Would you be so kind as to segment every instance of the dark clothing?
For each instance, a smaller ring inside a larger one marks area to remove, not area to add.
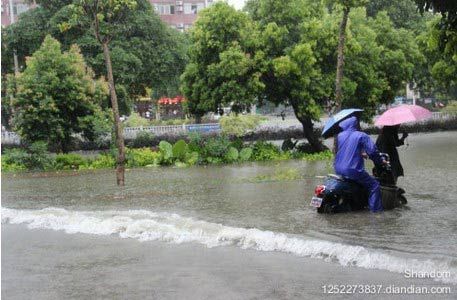
[[[358,130],[358,121],[356,117],[351,117],[341,122],[339,126],[343,130],[338,135],[337,140],[338,148],[334,163],[335,172],[338,174],[355,181],[364,186],[369,193],[369,198],[368,202],[370,210],[373,212],[383,211],[379,182],[369,175],[364,168],[364,160],[361,153],[364,152],[377,164],[383,163],[376,146],[368,135]]]
[[[380,134],[377,139],[376,144],[380,152],[388,154],[390,158],[390,162],[392,170],[393,175],[395,180],[400,176],[404,176],[403,166],[401,165],[398,152],[396,148],[404,144],[404,139],[398,139],[398,130],[399,126],[384,126]]]

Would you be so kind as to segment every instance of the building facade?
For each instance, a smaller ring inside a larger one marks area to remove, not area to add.
[[[33,3],[28,3],[28,1],[24,0],[1,0],[1,23],[2,27],[7,26],[16,21],[17,21],[18,16],[29,9],[36,6],[35,1],[31,2]],[[12,7],[12,9],[9,8]]]
[[[150,2],[161,19],[170,26],[182,32],[183,32],[191,27],[197,18],[198,11],[199,12],[213,3],[213,0],[184,0],[180,1],[168,0],[150,0]]]

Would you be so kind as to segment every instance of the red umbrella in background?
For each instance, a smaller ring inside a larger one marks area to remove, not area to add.
[[[414,122],[426,119],[431,117],[432,113],[428,110],[420,106],[414,105],[408,105],[404,104],[406,105],[401,105],[390,109],[386,111],[375,121],[375,125],[379,127],[384,126],[392,126],[401,124],[405,123]]]

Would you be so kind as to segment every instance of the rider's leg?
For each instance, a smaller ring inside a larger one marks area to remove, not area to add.
[[[375,212],[379,212],[384,210],[382,205],[380,185],[378,181],[368,174],[368,173],[364,171],[362,172],[358,172],[357,177],[353,179],[365,187],[369,194],[368,204],[370,211]]]

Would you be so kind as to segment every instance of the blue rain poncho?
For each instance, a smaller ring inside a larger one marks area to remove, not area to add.
[[[368,202],[370,210],[374,212],[383,210],[382,206],[379,182],[367,173],[364,168],[364,161],[362,154],[364,151],[375,164],[381,164],[382,160],[376,146],[368,135],[358,130],[358,121],[356,117],[351,117],[338,124],[342,130],[338,135],[337,140],[337,152],[334,163],[335,172],[338,174],[355,181],[364,186],[369,193],[369,198]]]

